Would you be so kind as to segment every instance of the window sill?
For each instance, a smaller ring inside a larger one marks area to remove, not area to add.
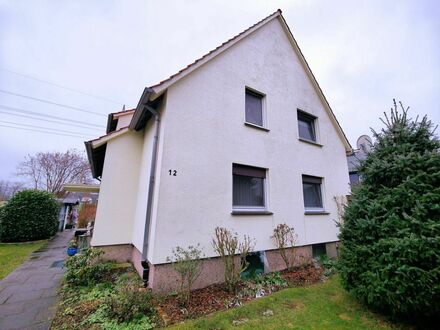
[[[329,215],[330,213],[331,212],[321,211],[305,211],[305,213],[303,214],[308,215]]]
[[[254,124],[248,122],[244,122],[244,126],[245,124],[246,126],[262,130],[268,132],[271,130],[267,128],[265,128],[265,127]]]
[[[323,147],[323,145],[314,141],[306,139],[300,138],[299,137],[299,141],[307,143],[313,145],[320,147]]]
[[[231,213],[231,215],[272,215],[273,213],[273,212],[262,210],[233,210]]]

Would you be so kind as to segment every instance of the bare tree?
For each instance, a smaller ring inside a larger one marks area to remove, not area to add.
[[[23,189],[24,189],[24,184],[21,182],[15,182],[3,180],[0,180],[0,201],[3,201],[8,200],[17,192]]]
[[[34,189],[43,190],[59,195],[62,191],[64,183],[90,183],[92,180],[89,163],[83,154],[74,149],[63,152],[41,152],[34,155],[28,155],[23,162],[20,163],[17,170],[17,175],[24,177],[31,183]]]

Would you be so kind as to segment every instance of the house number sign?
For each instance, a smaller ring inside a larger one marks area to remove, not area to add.
[[[177,170],[171,170],[170,168],[169,173],[169,175],[172,176],[177,176]]]

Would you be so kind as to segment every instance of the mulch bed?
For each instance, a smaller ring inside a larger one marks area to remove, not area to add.
[[[236,306],[257,298],[241,293],[247,289],[245,282],[240,283],[236,293],[227,292],[225,284],[215,284],[202,289],[195,290],[191,292],[191,297],[189,303],[184,307],[180,304],[177,296],[169,296],[159,303],[159,312],[165,324],[167,325],[202,316],[218,311],[224,310],[232,306]],[[323,277],[323,269],[314,267],[313,265],[310,265],[292,270],[281,272],[282,277],[288,282],[290,287],[312,284],[321,281]],[[273,292],[277,291],[282,288],[271,285],[263,288],[267,295]]]
[[[281,273],[282,277],[288,282],[290,286],[296,286],[307,285],[319,282],[322,280],[323,274],[324,269],[321,267],[317,268],[311,265],[310,266],[298,268],[290,271],[286,270]]]

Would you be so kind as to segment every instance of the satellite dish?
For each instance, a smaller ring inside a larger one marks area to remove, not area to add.
[[[373,145],[372,140],[368,135],[361,135],[358,139],[356,144],[358,149],[361,150],[362,150],[367,153],[368,152],[370,151]]]

